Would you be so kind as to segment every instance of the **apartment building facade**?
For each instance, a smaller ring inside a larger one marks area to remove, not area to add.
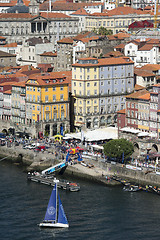
[[[102,59],[92,58],[87,58],[79,59],[78,63],[72,64],[72,93],[76,100],[74,105],[75,117],[75,126],[80,127],[84,126],[87,128],[94,128],[108,125],[113,123],[117,121],[117,116],[116,112],[124,108],[125,104],[125,95],[133,91],[134,84],[133,79],[134,71],[133,62],[129,58],[123,57],[118,58],[106,58]]]

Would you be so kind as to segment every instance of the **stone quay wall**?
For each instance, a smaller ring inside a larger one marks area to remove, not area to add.
[[[32,151],[20,148],[13,147],[11,148],[4,147],[0,147],[0,161],[5,157],[6,157],[13,162],[19,162],[27,166],[27,170],[33,170],[40,171],[49,167],[53,164],[57,164],[58,161],[54,159],[54,155],[47,153],[36,153]],[[95,167],[95,169],[97,168],[101,169],[104,174],[111,177],[114,175],[123,179],[131,181],[131,182],[145,185],[148,184],[155,186],[160,186],[160,175],[155,174],[157,173],[152,172],[147,169],[143,169],[142,171],[136,170],[127,169],[125,165],[119,164],[114,164],[97,161],[91,160]],[[80,176],[84,178],[86,175],[86,170],[83,177],[83,170],[82,172],[78,174]],[[92,179],[94,178],[92,175]],[[66,172],[69,172],[69,168],[68,171]]]

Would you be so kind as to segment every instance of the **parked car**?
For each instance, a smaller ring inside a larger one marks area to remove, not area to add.
[[[43,151],[47,150],[46,149],[46,147],[44,146],[37,146],[34,151],[38,152]]]

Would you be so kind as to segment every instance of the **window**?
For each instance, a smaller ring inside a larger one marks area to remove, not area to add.
[[[33,91],[35,92],[35,87],[33,87]]]
[[[94,68],[94,72],[96,72],[96,68]]]
[[[97,86],[97,82],[94,82],[94,86]]]
[[[33,110],[35,110],[35,105],[33,105]]]
[[[60,96],[60,100],[63,101],[64,99],[64,95],[62,93]]]
[[[56,91],[56,87],[53,87],[53,91]]]
[[[90,70],[91,69],[87,68],[87,72],[90,72]]]
[[[45,87],[45,92],[48,92],[48,87]]]
[[[56,95],[53,95],[53,102],[57,101],[56,100]]]
[[[104,82],[101,82],[101,86],[105,85],[104,84]]]
[[[76,82],[74,82],[74,86],[76,86]]]
[[[37,91],[40,92],[40,88],[38,87]]]
[[[97,90],[94,90],[94,95],[97,95]]]
[[[61,86],[60,89],[62,92],[64,90],[63,86]]]
[[[94,75],[94,79],[96,79],[96,75]]]
[[[45,98],[45,102],[48,102],[48,95],[46,95]]]
[[[91,79],[90,78],[89,74],[88,76],[87,74],[87,80]]]
[[[37,106],[37,111],[41,110],[40,109],[40,106]]]
[[[79,83],[80,88],[82,85],[82,83]]]
[[[87,96],[90,96],[90,90],[87,91]]]
[[[97,106],[94,106],[94,113],[97,113]]]
[[[91,86],[90,85],[90,83],[87,83],[87,87]]]
[[[35,95],[33,95],[33,102],[35,102]]]

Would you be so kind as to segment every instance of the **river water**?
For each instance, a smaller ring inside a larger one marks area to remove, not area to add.
[[[160,240],[160,196],[144,192],[124,192],[121,187],[108,187],[94,183],[77,180],[81,186],[81,190],[78,192],[68,192],[60,189],[59,191],[64,209],[70,225],[69,229],[62,229],[58,230],[50,229],[41,229],[37,226],[43,219],[52,189],[52,187],[32,182],[27,182],[26,175],[20,167],[3,161],[0,165],[0,240],[46,240],[55,239],[60,240],[64,239],[85,240],[101,240],[105,239],[114,240],[137,240],[141,239],[148,240]]]

